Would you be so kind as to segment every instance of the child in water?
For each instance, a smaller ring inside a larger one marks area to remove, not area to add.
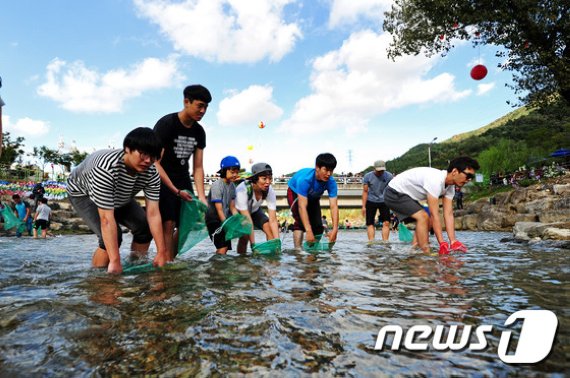
[[[252,176],[237,186],[236,191],[236,207],[242,215],[246,216],[255,227],[264,231],[267,240],[275,239],[279,237],[279,225],[276,213],[276,195],[271,185],[273,179],[271,165],[262,162],[252,165]],[[248,238],[240,238],[238,248],[238,253],[246,253]],[[261,208],[261,204],[266,200],[269,218]],[[255,243],[255,237],[253,231],[249,237],[252,247]]]
[[[212,184],[207,198],[208,202],[208,210],[206,214],[206,224],[210,237],[216,248],[216,253],[221,254],[226,254],[228,250],[231,250],[231,240],[225,241],[225,233],[221,226],[226,219],[237,212],[235,205],[236,189],[234,182],[239,179],[240,163],[237,158],[230,156],[226,156],[221,162],[219,171],[220,177],[217,181]]]

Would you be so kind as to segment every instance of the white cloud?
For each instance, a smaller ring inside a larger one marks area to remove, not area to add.
[[[11,133],[12,137],[17,137],[21,136],[27,138],[33,138],[40,137],[47,134],[50,128],[48,122],[40,120],[34,120],[27,117],[19,119],[13,124],[9,116],[2,116],[4,131]]]
[[[384,11],[389,9],[393,2],[392,0],[333,0],[331,6],[331,11],[329,17],[329,27],[332,28],[342,25],[347,25],[355,23],[361,18],[367,18],[376,21],[380,26]]]
[[[234,93],[229,97],[224,98],[220,103],[217,118],[219,124],[223,126],[253,125],[261,121],[265,123],[278,119],[283,114],[283,110],[273,102],[272,96],[273,88],[269,86],[253,85],[240,92]]]
[[[283,18],[284,7],[294,0],[187,0],[179,2],[160,0],[134,0],[134,4],[142,15],[158,25],[163,33],[171,40],[177,50],[190,55],[210,61],[229,62],[255,62],[267,58],[271,61],[278,61],[286,54],[292,50],[296,42],[302,35],[299,26],[295,23],[287,23]]]
[[[121,111],[126,100],[141,95],[144,91],[168,87],[176,83],[180,78],[178,71],[176,59],[172,57],[165,60],[161,60],[154,58],[148,58],[137,64],[127,69],[116,69],[101,73],[93,69],[87,68],[81,60],[69,63],[57,58],[51,61],[47,67],[46,82],[38,87],[37,94],[49,98],[61,104],[64,109],[75,112],[95,112],[112,113]]]
[[[482,95],[490,91],[495,87],[495,83],[493,81],[492,83],[480,84],[477,87],[477,95]]]
[[[349,134],[355,133],[354,125],[358,125],[357,129],[364,130],[372,117],[391,110],[415,104],[435,103],[456,101],[470,94],[471,90],[457,91],[454,84],[455,79],[453,75],[444,73],[431,78],[424,77],[437,62],[439,57],[429,58],[422,55],[403,57],[394,62],[386,58],[386,49],[390,41],[389,34],[377,34],[371,31],[363,31],[351,35],[338,50],[332,51],[314,60],[311,78],[312,93],[296,103],[293,115],[280,126],[282,131],[298,133],[315,133],[327,130],[343,131]]]

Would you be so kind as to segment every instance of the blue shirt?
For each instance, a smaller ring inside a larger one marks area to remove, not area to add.
[[[15,204],[15,208],[18,214],[19,219],[24,219],[26,215],[27,209],[28,207],[29,209],[29,205],[23,201],[22,200],[19,204]]]
[[[315,174],[316,170],[313,168],[305,168],[300,170],[287,182],[290,189],[297,194],[308,198],[309,199],[318,199],[327,191],[330,198],[334,198],[337,197],[338,190],[336,180],[331,176],[327,182],[318,181]]]
[[[378,177],[373,171],[366,173],[363,179],[363,184],[368,186],[368,201],[375,203],[384,203],[384,196],[383,194],[386,187],[390,181],[393,177],[391,173],[387,171],[383,171],[383,173]]]

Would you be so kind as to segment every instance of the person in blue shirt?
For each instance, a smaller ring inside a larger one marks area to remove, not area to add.
[[[31,207],[27,202],[23,201],[19,194],[14,194],[12,197],[14,202],[15,214],[23,223],[25,227],[24,227],[30,237],[32,234],[32,224]],[[22,229],[18,228],[16,232],[16,237],[22,237]]]
[[[336,158],[331,153],[324,153],[317,156],[316,161],[315,168],[305,168],[298,171],[288,182],[287,198],[293,217],[295,221],[293,225],[294,245],[297,249],[301,248],[303,240],[303,234],[306,233],[306,241],[310,243],[316,241],[315,235],[320,235],[324,232],[320,203],[320,199],[326,190],[328,194],[332,221],[332,226],[328,234],[329,242],[335,242],[337,238],[339,222],[339,215],[337,194],[338,190],[336,182],[332,176],[334,170],[337,164]]]
[[[382,239],[388,242],[390,231],[390,210],[384,202],[384,197],[383,193],[388,184],[393,177],[391,173],[386,170],[386,165],[384,161],[379,160],[374,163],[374,170],[365,174],[363,178],[362,209],[362,213],[366,220],[368,241],[371,242],[375,240],[375,221],[376,213],[379,212],[382,225]]]

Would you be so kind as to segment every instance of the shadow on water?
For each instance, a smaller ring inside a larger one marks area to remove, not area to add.
[[[511,241],[505,233],[460,233],[460,238],[471,247],[469,253],[442,257],[424,255],[399,242],[366,244],[364,231],[343,231],[332,252],[314,254],[286,249],[278,256],[213,256],[210,243],[205,241],[167,270],[114,277],[89,268],[91,250],[84,247],[96,244],[93,236],[69,236],[45,240],[1,239],[0,304],[0,372],[15,376],[92,376],[157,374],[175,376],[246,374],[265,375],[304,375],[309,374],[369,376],[378,375],[465,375],[488,376],[570,374],[570,269],[567,249],[549,243],[521,244]],[[545,361],[534,365],[508,365],[498,359],[497,348],[505,318],[521,309],[549,309],[557,315],[559,322],[558,334],[552,353]],[[416,325],[493,325],[494,330],[488,337],[489,347],[482,351],[398,351],[374,349],[378,331],[389,323],[407,328]]]

